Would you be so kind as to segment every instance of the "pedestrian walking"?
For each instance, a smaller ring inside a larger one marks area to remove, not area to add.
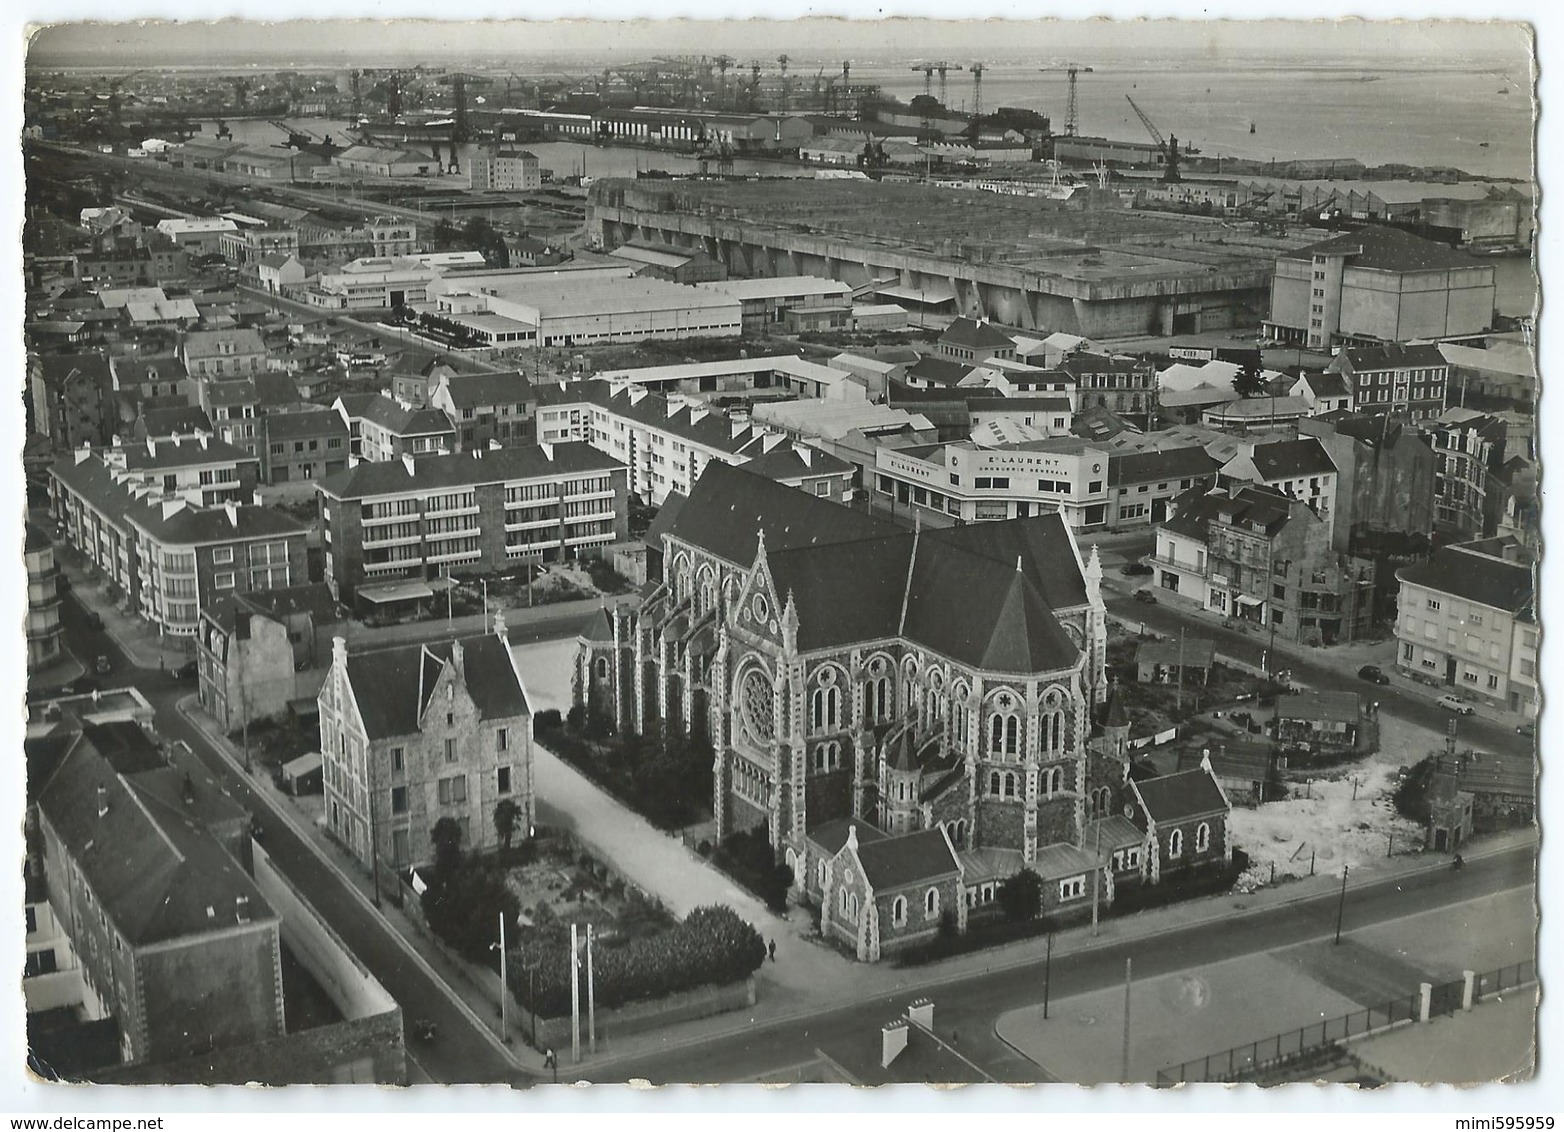
[[[776,945],[774,939],[773,939],[768,942],[768,950],[770,961],[774,963],[776,956]]]

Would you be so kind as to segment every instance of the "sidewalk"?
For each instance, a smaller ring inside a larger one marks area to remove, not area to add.
[[[84,608],[98,613],[102,619],[105,633],[125,655],[131,665],[140,668],[173,670],[192,658],[195,638],[162,636],[144,621],[121,610],[105,593],[106,582],[89,580],[80,552],[68,551],[55,556],[70,583],[70,592]],[[84,663],[91,663],[90,658],[81,658]]]
[[[639,594],[632,593],[532,606],[504,606],[492,601],[488,614],[478,613],[452,619],[439,618],[376,628],[369,627],[358,621],[347,622],[344,634],[352,648],[377,649],[410,642],[444,640],[461,636],[474,636],[492,629],[494,614],[503,609],[508,632],[514,632],[542,622],[579,617],[583,622],[604,605],[622,606],[638,604]]]
[[[375,915],[419,956],[474,1026],[499,1038],[497,982],[491,975],[486,989],[477,982],[478,976],[465,963],[448,955],[414,925],[392,901],[383,896]],[[269,807],[268,819],[287,824],[327,864],[338,878],[353,887],[368,904],[373,905],[374,886],[366,870],[306,815],[300,812],[293,798],[280,790],[267,774],[261,773],[249,776],[250,785]],[[240,774],[244,774],[242,754],[198,705],[194,696],[179,700],[178,710]],[[543,1073],[542,1055],[515,1039],[503,1049],[516,1068],[533,1073]],[[519,1027],[512,1023],[510,1029],[519,1036]]]

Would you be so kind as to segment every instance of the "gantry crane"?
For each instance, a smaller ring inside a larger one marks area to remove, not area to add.
[[[982,78],[986,65],[980,61],[972,63],[968,69],[972,73],[974,94],[973,101],[973,119],[978,119],[982,117],[983,110],[982,97]]]
[[[1078,124],[1078,76],[1081,72],[1092,73],[1093,67],[1067,62],[1054,66],[1039,69],[1043,73],[1055,73],[1062,71],[1066,73],[1068,78],[1067,104],[1063,136],[1072,137],[1077,136]]]
[[[1164,155],[1164,162],[1162,180],[1166,182],[1177,182],[1182,179],[1178,169],[1179,154],[1176,135],[1165,140],[1160,131],[1135,102],[1132,97],[1126,94],[1126,98],[1139,119]]]

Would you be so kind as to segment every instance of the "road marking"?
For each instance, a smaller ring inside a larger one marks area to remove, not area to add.
[[[335,862],[319,850],[309,833],[294,815],[277,805],[257,786],[250,782],[241,765],[218,743],[208,742],[210,746],[246,784],[251,792],[267,809],[275,817],[291,828],[311,853],[333,873],[396,944],[433,983],[469,1022],[517,1071],[531,1075],[531,1071],[521,1064],[515,1055],[479,1017],[476,1013],[389,922],[381,911],[357,887]],[[210,740],[210,735],[185,707],[193,697],[187,696],[175,702],[176,711],[195,729]]]

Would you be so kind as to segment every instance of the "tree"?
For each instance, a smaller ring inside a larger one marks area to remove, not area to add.
[[[1043,904],[1042,878],[1034,871],[1023,868],[1002,883],[998,895],[1001,907],[1007,919],[1013,922],[1025,922],[1034,919],[1041,913]]]
[[[462,832],[459,823],[452,817],[442,817],[435,824],[431,831],[431,840],[434,850],[434,861],[436,874],[442,884],[447,881],[460,869],[462,858],[461,840]]]
[[[1259,365],[1251,361],[1244,364],[1233,380],[1233,388],[1241,397],[1246,399],[1264,396],[1267,388]]]
[[[521,809],[513,799],[507,797],[499,800],[494,807],[493,820],[496,832],[500,839],[505,852],[509,853],[517,824],[521,816]]]

